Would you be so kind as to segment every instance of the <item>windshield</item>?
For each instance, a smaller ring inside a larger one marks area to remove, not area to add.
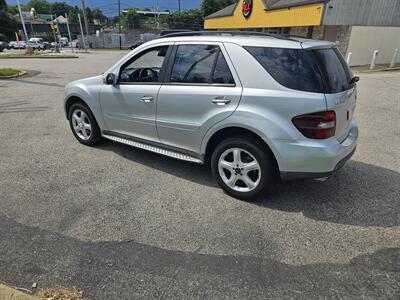
[[[331,94],[345,91],[353,87],[351,80],[352,76],[346,64],[338,50],[333,48],[327,49],[310,50],[277,48],[255,47],[245,47],[277,82],[286,87],[291,89],[310,92]]]

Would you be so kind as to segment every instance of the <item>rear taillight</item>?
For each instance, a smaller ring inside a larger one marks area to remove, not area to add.
[[[326,139],[334,136],[336,127],[336,115],[334,111],[327,111],[325,112],[321,112],[303,115],[293,118],[292,122],[295,126],[305,137],[313,139]]]

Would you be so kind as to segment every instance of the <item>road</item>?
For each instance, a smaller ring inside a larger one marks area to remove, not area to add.
[[[89,299],[183,298],[243,298],[262,299],[291,298],[400,299],[400,76],[400,72],[360,73],[358,105],[356,115],[360,128],[359,147],[353,159],[341,170],[326,182],[310,181],[283,182],[260,202],[248,203],[231,198],[215,185],[207,168],[175,160],[110,142],[94,148],[85,147],[74,139],[64,115],[62,104],[65,84],[72,80],[102,73],[125,53],[116,51],[80,54],[80,59],[51,60],[47,59],[0,59],[0,67],[28,68],[29,76],[0,82],[0,280],[16,286],[28,288],[36,281],[40,287],[75,287],[84,291]]]

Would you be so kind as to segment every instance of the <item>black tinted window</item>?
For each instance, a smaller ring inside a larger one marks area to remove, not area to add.
[[[259,47],[245,47],[252,54],[274,79],[284,86],[293,89],[302,91],[322,93],[336,93],[344,91],[350,88],[351,74],[346,64],[337,49],[304,50],[299,49],[263,48]]]
[[[224,84],[233,84],[235,83],[226,61],[222,53],[223,52],[219,52],[218,58],[213,76],[213,80],[212,81],[213,83]]]
[[[312,62],[306,54],[304,50],[296,49],[267,48],[255,47],[247,47],[247,49],[269,73],[274,79],[284,86],[292,89],[311,92],[322,92],[323,90],[320,76],[318,72],[314,67]]]
[[[211,76],[215,60],[219,52],[219,46],[203,45],[182,45],[178,47],[173,67],[170,81],[173,82],[196,83],[211,83]]]
[[[351,78],[349,70],[341,55],[337,49],[323,49],[312,51],[316,58],[318,62],[319,67],[323,75],[325,80],[326,90],[327,93],[338,93],[347,90],[351,88],[350,84]]]

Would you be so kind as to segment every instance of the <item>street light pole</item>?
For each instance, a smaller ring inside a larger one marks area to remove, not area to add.
[[[122,1],[118,0],[118,29],[119,35],[118,33],[119,39],[119,46],[120,50],[122,49],[122,45],[121,32],[121,2]]]
[[[73,54],[74,51],[73,50],[72,42],[72,38],[70,29],[69,24],[68,14],[66,12],[65,14],[67,25],[67,26],[69,37],[69,42],[71,46],[71,50]]]
[[[81,48],[85,49],[86,48],[85,41],[85,37],[83,31],[82,24],[80,16],[80,14],[78,11],[78,17],[81,33],[82,37],[83,47]]]
[[[90,34],[89,29],[89,25],[87,15],[85,0],[81,0],[82,7],[84,20],[85,25],[86,35],[87,37]]]
[[[19,0],[17,0],[17,4],[18,8],[21,21],[23,28],[24,33],[26,41],[27,43],[29,39],[26,29],[25,24],[21,10],[20,4]]]

